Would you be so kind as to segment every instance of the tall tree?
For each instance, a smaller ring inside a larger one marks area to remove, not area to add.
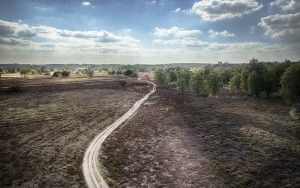
[[[191,76],[191,72],[189,68],[182,68],[178,70],[177,71],[177,84],[176,82],[178,90],[181,91],[181,92],[183,95],[186,90],[188,92],[189,91]]]
[[[280,92],[281,94],[288,102],[290,104],[297,101],[299,102],[300,94],[300,64],[298,63],[290,66],[282,76],[281,79],[281,88]]]
[[[260,94],[262,86],[262,79],[260,75],[255,71],[254,71],[249,75],[247,83],[248,88],[248,92],[254,96],[255,97],[256,97]]]
[[[276,87],[277,83],[276,74],[276,69],[274,65],[266,65],[265,70],[264,68],[263,79],[263,83],[262,90],[266,92],[268,97],[269,97],[271,93],[275,92],[277,88]]]
[[[198,71],[196,72],[192,75],[191,82],[192,89],[196,92],[197,95],[199,95],[202,90],[202,93],[205,87],[204,82],[204,75],[200,72]]]
[[[170,82],[176,82],[177,78],[176,71],[174,68],[169,68],[168,70],[167,68],[168,80]]]
[[[167,80],[167,75],[164,69],[160,68],[156,70],[155,73],[155,78],[158,84],[163,85],[165,85]]]
[[[222,81],[220,77],[215,71],[211,71],[209,75],[208,74],[207,86],[212,95],[214,95],[215,96],[220,90],[222,86]]]
[[[241,89],[246,92],[248,92],[248,78],[250,73],[249,72],[246,68],[243,68],[242,72],[241,73]]]
[[[240,73],[236,73],[230,80],[229,84],[232,91],[239,90],[241,85],[241,77]]]

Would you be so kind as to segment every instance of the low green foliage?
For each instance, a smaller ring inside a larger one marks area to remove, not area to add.
[[[95,73],[93,69],[89,68],[85,68],[87,69],[84,69],[84,75],[85,73],[88,77],[92,78],[90,77],[93,77],[94,73]]]
[[[299,108],[295,107],[292,107],[292,108],[289,113],[292,118],[292,119],[297,120],[299,120]]]
[[[241,77],[240,73],[236,73],[231,79],[230,77],[230,83],[229,81],[230,89],[233,91],[240,90],[241,82]]]
[[[211,71],[208,77],[207,82],[207,87],[212,95],[215,96],[220,90],[222,86],[222,82],[221,77],[218,75],[219,74],[213,71]]]
[[[205,78],[203,73],[199,71],[198,71],[194,73],[191,78],[191,84],[192,88],[196,93],[198,96],[200,93],[204,93],[205,89]]]
[[[157,69],[155,72],[155,76],[156,82],[160,85],[165,85],[167,81],[167,75],[165,71],[166,70],[159,68],[161,69]]]
[[[177,82],[176,84],[179,92],[180,90],[181,94],[184,94],[186,92],[188,93],[189,92],[191,76],[192,76],[192,71],[191,73],[190,69],[186,68],[182,68],[177,71]]]
[[[293,64],[295,65],[291,65],[282,76],[281,79],[281,87],[280,91],[282,96],[290,103],[294,102],[299,101],[300,93],[300,64]]]
[[[275,62],[260,62],[256,59],[251,59],[248,64],[240,64],[227,67],[213,66],[206,66],[203,70],[199,69],[192,72],[190,68],[181,66],[176,66],[165,68],[165,69],[161,67],[155,71],[156,81],[159,85],[163,85],[174,86],[175,83],[179,92],[182,94],[189,93],[189,89],[192,89],[197,95],[204,94],[208,91],[210,94],[215,95],[220,91],[223,86],[230,86],[231,91],[244,91],[256,97],[261,96],[271,97],[274,93],[277,97],[279,93],[289,104],[295,103],[299,103],[300,95],[300,62],[292,62],[287,60],[281,63]]]

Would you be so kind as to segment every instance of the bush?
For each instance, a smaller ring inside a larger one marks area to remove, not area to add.
[[[55,71],[53,74],[53,77],[61,77],[62,75],[63,74],[59,71]]]
[[[69,77],[70,75],[70,71],[64,71],[61,73],[62,77]]]
[[[289,113],[292,118],[292,119],[297,120],[299,120],[299,106],[298,108],[296,107],[292,107],[292,108]]]
[[[119,82],[122,87],[124,87],[128,84],[127,83],[125,80],[122,80],[120,81]]]
[[[255,71],[253,71],[249,76],[247,82],[248,88],[248,92],[255,97],[257,97],[261,92],[261,90],[262,86],[261,88],[262,79],[259,74]]]
[[[280,89],[281,94],[288,102],[290,104],[299,100],[300,96],[300,64],[294,64],[296,65],[291,65],[282,76],[281,79],[281,91]]]
[[[20,72],[21,75],[28,75],[32,73],[32,70],[28,68],[23,68]]]
[[[155,78],[156,82],[160,85],[165,85],[167,81],[167,75],[164,69],[157,69],[155,72]]]
[[[198,97],[201,92],[203,93],[205,87],[204,82],[204,80],[205,82],[204,77],[202,73],[198,71],[199,72],[194,73],[191,78],[191,84],[192,88],[196,93]]]
[[[91,76],[92,78],[94,74],[94,70],[92,69],[88,68],[84,70],[84,72],[87,76],[91,78]]]
[[[219,92],[222,86],[222,80],[218,74],[216,72],[212,71],[211,71],[208,76],[207,85],[208,88],[211,94],[214,96]]]
[[[15,85],[17,86],[10,86],[8,89],[9,92],[13,92],[16,93],[24,91],[23,90],[23,88],[19,85]]]
[[[192,75],[192,73],[189,68],[182,68],[177,71],[177,81],[176,83],[178,91],[182,93],[180,94],[184,94],[186,90],[187,93],[189,93],[190,83]]]
[[[123,73],[125,76],[129,76],[135,78],[139,75],[136,74],[138,73],[130,69],[126,69]]]
[[[113,75],[116,74],[116,71],[114,70],[110,70],[107,72],[109,75]]]
[[[241,77],[239,73],[236,74],[231,78],[229,82],[230,88],[232,91],[235,91],[240,89],[241,81]]]

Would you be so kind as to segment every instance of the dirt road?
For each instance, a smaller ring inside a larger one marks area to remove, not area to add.
[[[141,99],[135,103],[131,109],[110,126],[108,127],[98,135],[96,136],[89,146],[85,153],[82,166],[85,180],[89,188],[101,188],[108,187],[107,183],[106,183],[101,174],[101,170],[98,168],[100,167],[99,162],[99,154],[100,148],[102,144],[109,135],[119,126],[124,122],[135,114],[138,109],[149,97],[152,94],[156,91],[156,86],[154,83],[150,82],[153,86],[153,89],[146,95]]]

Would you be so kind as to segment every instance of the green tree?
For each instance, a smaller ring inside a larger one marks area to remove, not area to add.
[[[192,88],[196,93],[198,95],[201,93],[199,92],[203,92],[205,87],[205,85],[204,80],[205,82],[204,75],[200,72],[198,71],[194,73],[191,78],[191,84]]]
[[[275,92],[278,88],[277,87],[277,83],[278,83],[276,75],[277,74],[276,69],[277,68],[273,65],[266,65],[263,75],[263,86],[262,90],[266,92],[267,93],[267,97],[269,97],[271,93]]]
[[[20,72],[21,75],[28,75],[32,73],[32,70],[28,68],[23,68]]]
[[[129,76],[134,78],[138,76],[137,72],[131,69],[125,69],[123,73],[124,75]]]
[[[70,71],[65,70],[61,72],[62,77],[65,77],[66,78],[70,76]]]
[[[249,74],[250,74],[248,70],[245,69],[247,68],[243,68],[242,72],[241,73],[241,89],[246,92],[248,92],[248,80]]]
[[[220,70],[220,76],[222,80],[222,81],[224,84],[228,84],[232,76],[232,70],[229,68],[224,68]]]
[[[229,84],[232,91],[239,90],[241,85],[241,75],[238,73],[236,73],[230,80]]]
[[[288,102],[290,104],[293,102],[299,101],[300,93],[300,64],[298,63],[290,66],[282,76],[281,79],[281,88],[280,92],[281,94]]]
[[[170,82],[176,82],[177,78],[176,71],[174,68],[169,68],[168,70],[167,68],[168,80]]]
[[[122,73],[127,76],[131,76],[133,74],[133,70],[129,69],[127,69]]]
[[[220,77],[215,71],[211,71],[209,75],[208,76],[207,82],[207,86],[211,94],[214,96],[219,92],[222,86],[222,81]]]
[[[190,92],[189,91],[191,76],[191,72],[189,68],[182,68],[177,71],[177,82],[176,82],[178,90],[181,91],[181,94],[184,94],[185,90],[186,92]]]
[[[155,78],[156,82],[160,85],[165,85],[167,81],[167,75],[164,69],[160,68],[158,69],[156,69],[155,72]]]
[[[63,74],[59,71],[55,71],[53,74],[53,77],[61,77],[62,75]]]
[[[2,68],[0,68],[0,79],[2,76],[3,73],[4,75],[4,69]]]
[[[255,97],[256,97],[260,94],[262,86],[262,79],[260,75],[255,71],[254,71],[249,75],[247,83],[248,87],[248,92],[254,96]]]
[[[89,68],[86,68],[84,71],[84,72],[88,77],[92,78],[94,74],[95,73],[93,69]]]

